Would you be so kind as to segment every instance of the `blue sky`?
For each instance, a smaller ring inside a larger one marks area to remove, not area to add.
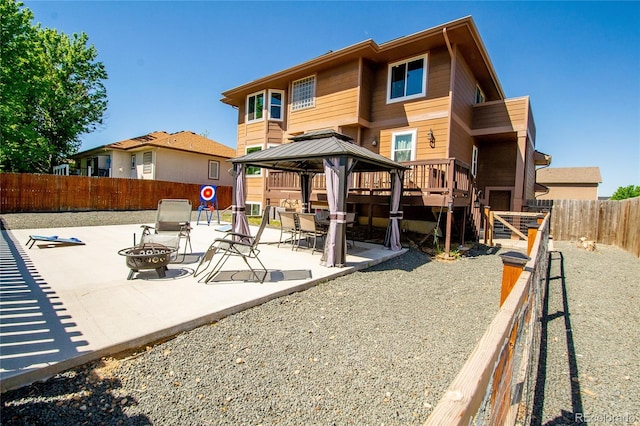
[[[211,139],[235,148],[237,111],[220,102],[221,92],[327,53],[369,39],[381,43],[469,15],[473,17],[507,97],[530,96],[537,129],[536,149],[553,156],[552,167],[599,166],[603,180],[598,195],[609,196],[620,186],[640,185],[640,2],[546,2],[486,1],[464,2],[424,1],[263,1],[259,2],[237,1],[23,1],[34,14],[34,22],[65,33],[86,32],[110,75],[106,83],[109,105],[103,128],[82,138],[83,150],[160,130],[171,132],[186,130],[207,134]]]

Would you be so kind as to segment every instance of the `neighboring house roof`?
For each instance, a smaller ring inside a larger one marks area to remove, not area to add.
[[[227,158],[232,158],[237,154],[235,149],[189,131],[183,131],[170,134],[164,131],[157,131],[149,134],[117,142],[88,150],[75,154],[74,158],[98,151],[115,150],[136,151],[153,147],[163,148],[209,155]]]
[[[246,155],[229,160],[234,163],[279,170],[292,171],[324,172],[323,159],[346,156],[355,160],[353,171],[371,171],[401,169],[406,169],[406,167],[398,163],[353,143],[350,137],[331,130],[321,130],[323,131],[310,132],[290,139],[294,142],[271,147],[265,150],[255,151]]]
[[[599,167],[572,167],[570,168],[548,168],[538,169],[536,173],[536,182],[544,185],[553,184],[598,184],[602,182],[602,180]]]
[[[505,95],[472,17],[469,16],[409,35],[397,38],[387,42],[379,44],[370,39],[355,44],[338,50],[329,52],[298,65],[250,82],[224,92],[221,101],[230,105],[238,106],[247,94],[264,89],[266,84],[274,88],[279,85],[286,88],[289,81],[324,68],[330,68],[339,63],[359,58],[363,58],[378,62],[385,62],[395,59],[394,52],[401,52],[406,55],[411,55],[440,46],[446,46],[450,48],[455,45],[460,49],[470,67],[475,70],[474,74],[482,85],[489,100],[505,99]]]

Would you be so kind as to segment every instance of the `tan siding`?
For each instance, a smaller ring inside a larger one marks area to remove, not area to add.
[[[392,134],[395,132],[415,129],[417,138],[416,147],[416,160],[423,160],[430,159],[445,158],[447,144],[448,130],[448,118],[440,118],[442,119],[429,120],[412,123],[408,126],[399,127],[384,129],[380,131],[379,153],[386,157],[391,158],[392,140]],[[431,128],[436,139],[435,148],[431,148],[428,139],[428,132]]]
[[[531,144],[527,143],[527,151],[526,155],[525,172],[526,174],[524,184],[524,200],[535,198],[535,183],[536,175],[534,159],[534,150]]]
[[[487,186],[504,187],[515,185],[516,145],[512,142],[488,142],[483,144],[479,147],[478,162],[478,177],[481,187]]]
[[[455,121],[452,121],[451,126],[451,140],[448,157],[452,157],[461,160],[471,166],[472,154],[473,138],[469,135],[467,131]]]
[[[541,199],[572,200],[597,200],[598,194],[598,190],[597,185],[571,185],[565,184],[559,185],[545,184],[549,189],[549,193],[537,196],[536,198]]]
[[[452,113],[461,119],[464,124],[470,128],[472,124],[473,112],[472,106],[475,102],[476,86],[476,80],[463,58],[459,53],[456,57],[456,64],[454,88],[452,102]]]
[[[528,102],[528,98],[519,98],[503,101],[498,101],[475,105],[473,108],[473,129],[481,129],[499,127],[511,127],[515,130],[526,130],[526,120],[529,114]]]
[[[316,76],[316,98],[314,107],[296,111],[290,111],[288,118],[288,130],[292,132],[309,130],[318,128],[317,123],[325,123],[342,119],[345,123],[349,122],[353,123],[357,122],[358,92],[358,74],[359,68],[358,61],[353,61],[346,64],[340,65],[325,71],[318,72]]]

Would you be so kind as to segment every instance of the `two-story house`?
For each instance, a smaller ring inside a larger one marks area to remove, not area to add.
[[[368,40],[320,56],[298,65],[255,80],[224,92],[222,101],[238,109],[237,156],[288,142],[290,138],[316,130],[331,129],[351,137],[355,143],[412,168],[405,174],[404,219],[433,220],[435,211],[456,213],[457,222],[464,222],[474,206],[481,202],[499,210],[521,210],[525,200],[534,198],[535,165],[547,164],[548,157],[535,152],[535,127],[529,96],[507,99],[472,18],[467,17],[381,44]],[[274,179],[280,172],[250,168],[247,172],[247,211],[258,211],[266,203],[274,205],[300,197],[295,187],[281,187],[287,179]],[[382,180],[355,176],[351,187],[381,188],[389,183]],[[356,205],[352,207],[362,216],[370,215],[385,217],[389,209]],[[448,219],[447,232],[451,229],[451,214]]]
[[[77,173],[82,175],[169,181],[187,183],[232,186],[232,176],[228,173],[229,165],[226,160],[235,156],[236,150],[190,131],[171,133],[157,131],[145,135],[101,146],[80,152],[72,156],[77,165]]]

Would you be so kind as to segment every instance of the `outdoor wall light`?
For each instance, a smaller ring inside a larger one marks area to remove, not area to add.
[[[377,147],[377,140],[374,138],[371,143],[371,145],[375,147],[376,145]]]
[[[436,140],[434,135],[432,129],[429,129],[428,134],[427,134],[431,148],[435,148],[435,140]]]

